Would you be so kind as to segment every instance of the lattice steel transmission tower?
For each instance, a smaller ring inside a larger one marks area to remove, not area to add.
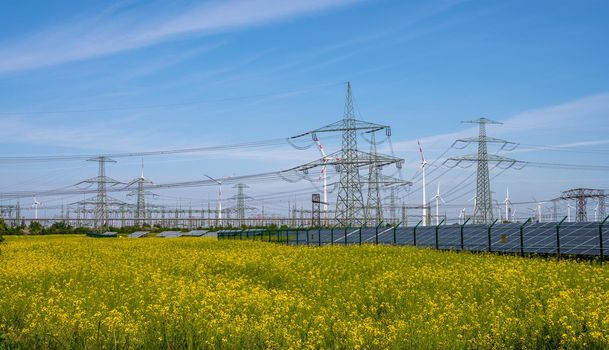
[[[454,166],[458,166],[462,163],[477,163],[477,172],[475,206],[473,217],[473,223],[480,224],[486,224],[492,222],[494,218],[493,211],[493,203],[491,195],[491,188],[489,170],[489,163],[493,163],[497,167],[505,169],[510,168],[515,166],[524,167],[525,163],[514,159],[496,155],[489,155],[487,145],[490,143],[502,145],[499,150],[513,150],[518,145],[515,143],[487,136],[486,131],[487,124],[503,124],[486,118],[480,118],[475,120],[465,121],[462,123],[471,123],[479,125],[479,133],[478,137],[474,137],[456,140],[451,147],[461,144],[465,146],[455,148],[463,148],[472,143],[476,143],[478,151],[476,155],[472,155],[449,158],[443,163]]]
[[[98,176],[80,182],[75,185],[76,186],[83,184],[97,187],[97,194],[95,197],[86,199],[75,203],[71,203],[70,205],[78,205],[85,206],[90,205],[94,206],[94,227],[100,229],[107,228],[109,225],[109,206],[122,206],[127,204],[107,195],[108,186],[114,186],[121,185],[124,184],[107,176],[106,175],[105,167],[106,163],[115,163],[117,162],[105,156],[95,157],[86,161],[93,161],[98,162]]]
[[[350,81],[347,84],[347,93],[345,103],[343,122],[342,147],[342,162],[340,166],[340,174],[339,187],[337,196],[336,215],[336,219],[341,223],[347,226],[355,224],[359,224],[365,215],[364,210],[364,205],[360,181],[359,170],[357,163],[358,156],[357,149],[357,134]]]
[[[380,191],[380,180],[381,168],[374,159],[369,166],[368,181],[368,193],[366,207],[365,219],[368,224],[379,225],[383,220],[383,211]],[[375,131],[371,132],[371,149],[370,153],[373,155],[377,155]]]
[[[148,184],[154,184],[153,182],[144,176],[144,166],[142,158],[141,171],[141,176],[131,181],[126,187],[130,187],[136,185],[138,186],[131,192],[126,196],[132,197],[136,197],[136,202],[134,216],[134,225],[142,227],[146,222],[146,203],[145,196],[156,196],[156,194],[146,190],[145,186]]]
[[[245,189],[250,187],[243,183],[239,183],[235,185],[234,184],[233,188],[237,189],[237,194],[229,199],[236,201],[236,205],[228,209],[236,213],[236,216],[240,223],[243,224],[246,217],[245,213],[248,210],[255,210],[255,208],[247,205],[245,201],[253,199],[253,198],[245,194]]]
[[[364,224],[367,212],[362,193],[362,182],[360,176],[360,168],[376,163],[380,166],[395,164],[398,168],[402,166],[403,159],[391,156],[364,152],[357,149],[357,134],[361,131],[377,131],[384,130],[388,138],[391,134],[390,127],[358,120],[355,119],[351,87],[347,81],[347,90],[343,115],[343,119],[323,127],[292,137],[288,138],[288,142],[298,149],[306,149],[293,144],[291,140],[297,139],[306,135],[311,135],[313,142],[317,141],[317,133],[342,132],[341,150],[324,156],[320,159],[294,168],[289,170],[301,171],[307,173],[309,169],[316,167],[324,167],[332,165],[337,169],[340,179],[338,185],[335,216],[339,226],[358,226]]]
[[[605,213],[605,207],[604,203],[607,195],[605,194],[604,190],[597,189],[581,188],[568,190],[563,192],[560,198],[564,200],[576,200],[576,222],[584,222],[588,221],[587,210],[587,203],[588,199],[596,199],[598,202],[598,206],[597,210],[601,220],[604,219]]]

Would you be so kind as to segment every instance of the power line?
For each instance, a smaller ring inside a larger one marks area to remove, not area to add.
[[[243,100],[271,97],[301,93],[312,91],[320,88],[336,86],[340,85],[340,83],[327,83],[301,89],[289,90],[278,92],[263,94],[258,94],[246,96],[241,96],[211,100],[195,100],[178,103],[139,105],[115,107],[94,108],[76,109],[56,110],[21,112],[8,112],[6,111],[0,112],[0,115],[35,115],[58,114],[85,113],[100,112],[121,111],[143,109],[166,108],[212,103],[231,102]]]

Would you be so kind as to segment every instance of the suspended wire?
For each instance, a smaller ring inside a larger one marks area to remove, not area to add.
[[[218,151],[225,151],[246,148],[256,148],[272,146],[284,144],[285,138],[274,139],[234,144],[178,149],[141,152],[118,153],[102,154],[104,156],[112,158],[136,157],[181,154],[190,153]],[[91,154],[87,155],[71,155],[49,156],[4,156],[0,157],[0,162],[5,163],[11,163],[49,161],[61,161],[84,160],[95,158],[101,156],[98,154]]]
[[[450,146],[444,151],[430,163],[426,165],[427,168],[435,166],[437,167],[435,168],[425,174],[427,175],[425,176],[429,175],[439,168],[441,167],[439,166],[434,165],[445,156],[452,148],[452,146]],[[419,181],[418,180],[419,176],[422,176],[422,170],[420,167],[410,180],[414,183]]]
[[[590,153],[609,154],[609,149],[603,149],[583,148],[576,146],[557,146],[547,145],[525,144],[519,144],[529,148],[533,150],[545,151],[558,152],[583,153]],[[529,149],[518,149],[513,152],[526,151]]]
[[[526,166],[530,167],[545,168],[561,169],[568,170],[579,170],[602,171],[609,171],[609,166],[601,165],[595,165],[573,164],[557,163],[535,162],[525,162]]]
[[[142,105],[96,108],[74,109],[47,111],[13,112],[2,111],[0,115],[34,115],[57,114],[82,113],[100,112],[121,111],[143,109],[165,108],[195,105],[201,104],[229,102],[252,99],[280,96],[313,91],[317,89],[342,85],[342,83],[326,83],[300,89],[290,90],[263,94],[259,94],[244,96],[206,100],[196,100],[178,103],[177,103]]]
[[[447,202],[455,201],[473,193],[474,192],[476,192],[476,188],[474,187],[468,191],[456,197],[447,200]],[[494,175],[491,179],[492,180],[496,178],[509,169],[502,169],[501,171]]]
[[[476,179],[472,180],[474,181],[469,181],[478,173],[476,172],[472,172],[460,182],[458,183],[447,191],[445,192],[444,196],[450,196],[454,193],[459,191],[462,188],[467,186],[476,181]],[[467,185],[465,184],[467,181]]]

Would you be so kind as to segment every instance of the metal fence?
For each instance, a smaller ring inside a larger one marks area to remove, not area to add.
[[[437,249],[498,252],[520,254],[564,255],[598,257],[602,260],[609,254],[609,230],[606,218],[603,222],[570,223],[566,222],[540,223],[514,223],[483,225],[448,225],[403,227],[399,225],[389,226],[347,228],[343,227],[325,228],[293,228],[273,230],[244,230],[222,231],[218,232],[218,239],[257,240],[292,245],[320,246],[327,245],[372,244],[385,244],[429,247]]]

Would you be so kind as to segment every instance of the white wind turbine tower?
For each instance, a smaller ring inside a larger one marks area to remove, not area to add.
[[[422,180],[422,194],[423,198],[422,199],[423,203],[422,212],[422,216],[423,226],[427,226],[431,223],[428,223],[427,201],[426,190],[426,169],[427,163],[424,157],[423,151],[419,140],[417,140],[421,157]]]
[[[36,199],[36,195],[34,193],[33,197],[33,201],[32,208],[34,208],[35,212],[34,218],[37,220],[38,218],[38,207],[42,204]]]
[[[510,220],[510,214],[509,216],[510,208],[512,204],[509,198],[509,188],[506,188],[506,197],[504,201],[505,205],[505,220],[508,221]]]
[[[222,221],[222,185],[226,180],[230,178],[230,177],[225,178],[218,180],[213,178],[208,175],[204,174],[204,176],[215,182],[219,185],[218,200],[218,219]]]
[[[547,202],[539,202],[538,201],[537,206],[538,222],[542,222],[542,205],[546,203]]]
[[[597,222],[598,220],[598,211],[600,203],[601,202],[597,203],[597,204],[594,209],[594,221]]]
[[[462,224],[465,222],[465,217],[466,209],[465,207],[460,210],[459,219],[459,223]]]
[[[439,225],[439,202],[442,201],[442,203],[446,204],[446,203],[440,195],[440,183],[438,183],[437,188],[437,192],[435,196],[431,199],[435,199],[436,205],[436,225]]]
[[[473,195],[475,196],[471,198],[468,200],[468,202],[473,201],[473,212],[475,213],[476,208],[477,204],[477,195]]]
[[[322,179],[323,185],[323,197],[322,201],[323,203],[324,220],[328,220],[328,214],[327,181],[327,169],[326,163],[332,160],[340,160],[340,158],[328,157],[325,152],[322,145],[319,140],[317,136],[313,137],[317,145],[319,150],[322,157],[322,161],[324,164],[321,169],[320,175]]]

